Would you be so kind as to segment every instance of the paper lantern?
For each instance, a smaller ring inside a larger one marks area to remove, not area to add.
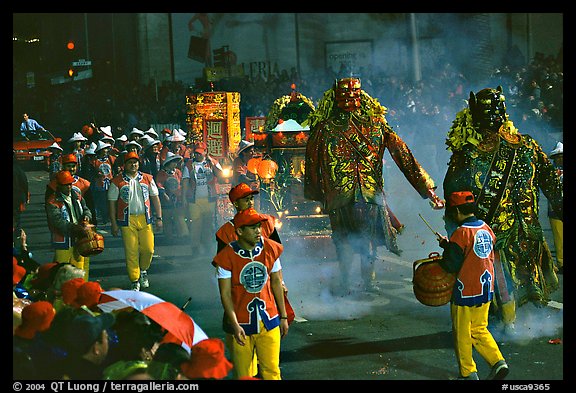
[[[258,168],[262,160],[262,157],[252,157],[247,163],[247,170],[254,174],[258,174]]]

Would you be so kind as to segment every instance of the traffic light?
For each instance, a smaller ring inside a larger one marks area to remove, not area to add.
[[[69,40],[66,46],[68,50],[73,51],[75,49],[75,45],[74,41],[70,40],[70,42]]]
[[[73,77],[77,76],[77,71],[74,67],[70,67],[68,70],[68,76],[71,78],[75,78]]]

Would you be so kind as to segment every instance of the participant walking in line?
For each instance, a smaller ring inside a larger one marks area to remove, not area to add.
[[[152,228],[152,219],[151,212],[152,204],[157,214],[155,221],[158,230],[162,228],[162,211],[159,196],[159,192],[152,175],[139,171],[140,157],[134,152],[128,152],[124,157],[124,170],[112,179],[108,193],[108,197],[112,235],[117,236],[120,228],[124,246],[127,271],[131,284],[131,289],[137,291],[141,288],[149,288],[149,281],[147,271],[151,265],[154,252],[154,232]]]
[[[201,255],[207,255],[212,253],[209,247],[212,241],[212,236],[215,230],[216,220],[216,183],[222,176],[222,168],[219,162],[208,154],[206,143],[200,142],[195,144],[194,148],[193,159],[189,159],[184,165],[182,172],[182,188],[183,202],[187,212],[189,221],[189,231],[193,253]]]
[[[439,264],[445,270],[457,275],[450,306],[455,351],[460,373],[458,379],[471,380],[478,380],[477,369],[473,356],[474,348],[492,368],[487,379],[503,379],[508,373],[508,366],[496,342],[488,329],[489,307],[494,295],[494,246],[496,237],[490,227],[483,221],[476,218],[474,213],[475,207],[473,194],[469,191],[457,191],[450,194],[447,201],[446,216],[459,225],[449,238],[442,236],[438,237],[439,244],[444,250]]]
[[[55,250],[54,261],[60,263],[69,263],[81,269],[85,270],[85,276],[88,277],[88,265],[84,266],[84,257],[79,254],[75,247],[77,239],[84,237],[87,233],[87,227],[92,219],[92,214],[80,192],[73,188],[73,184],[76,180],[69,171],[63,170],[56,173],[55,178],[57,184],[56,191],[47,197],[45,205],[48,225],[51,233],[52,246]]]

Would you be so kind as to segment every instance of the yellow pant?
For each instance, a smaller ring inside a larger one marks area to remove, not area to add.
[[[190,221],[190,226],[189,231],[193,244],[202,247],[214,244],[215,220],[216,202],[211,202],[206,198],[201,199],[196,199],[196,203],[188,203],[188,217]]]
[[[280,340],[281,342],[280,328],[276,327],[270,331],[266,330],[262,322],[260,322],[260,333],[247,336],[246,341],[244,346],[239,345],[234,338],[232,341],[231,350],[231,356],[234,367],[235,378],[253,376],[254,356],[256,353],[260,369],[261,378],[265,380],[280,380],[281,376],[279,364],[280,362]]]
[[[451,315],[455,352],[461,376],[465,377],[469,376],[472,372],[477,372],[476,364],[473,358],[473,349],[475,349],[480,355],[491,367],[504,358],[496,342],[488,329],[488,317],[490,302],[477,307],[460,306],[451,304]]]
[[[251,364],[249,374],[250,372],[250,376],[256,376],[258,373],[258,361],[256,353],[256,351],[254,351],[253,359]],[[225,343],[230,353],[232,353],[233,343],[235,340],[233,335],[231,334],[226,334],[225,339]]]
[[[154,252],[154,235],[151,223],[147,225],[145,215],[129,215],[129,226],[120,226],[124,247],[127,271],[130,281],[137,281],[140,277],[140,271],[149,269]]]
[[[90,258],[81,256],[75,249],[76,248],[72,247],[65,250],[55,250],[54,262],[63,263],[69,263],[78,268],[84,270],[84,280],[87,281],[89,280],[89,270]]]
[[[556,254],[557,265],[559,268],[563,266],[563,221],[557,219],[549,218],[553,235],[554,242]]]

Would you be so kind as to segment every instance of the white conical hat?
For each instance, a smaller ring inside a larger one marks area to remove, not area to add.
[[[174,129],[171,135],[165,139],[171,142],[181,142],[185,140],[185,137],[176,129]]]
[[[157,139],[159,136],[157,132],[155,131],[153,127],[150,127],[146,132],[145,130],[145,134],[151,135],[155,138]]]
[[[168,164],[170,162],[176,160],[182,160],[182,156],[179,155],[172,152],[167,152],[166,158],[165,159],[162,164],[162,166],[164,166]]]
[[[131,135],[136,134],[141,136],[144,135],[144,132],[141,130],[135,127],[134,127],[130,133],[129,135]]]
[[[112,131],[111,130],[111,126],[107,126],[103,127],[99,127],[103,134],[111,138],[113,137]]]
[[[241,153],[248,148],[254,146],[254,143],[249,141],[243,140],[241,140],[238,147],[237,154],[239,154]]]
[[[88,149],[85,150],[85,154],[95,154],[95,150],[97,146],[95,142],[91,142],[91,143]]]
[[[94,151],[97,152],[105,148],[111,147],[111,145],[110,144],[105,142],[101,140],[99,140],[97,145]]]
[[[74,133],[72,137],[68,140],[69,143],[77,141],[85,141],[88,139],[82,135],[81,132],[76,132],[78,133]]]
[[[54,142],[53,144],[49,146],[49,148],[53,148],[57,149],[61,151],[63,151],[63,150],[59,145],[57,142]]]
[[[136,146],[138,151],[141,151],[142,147],[139,143],[133,140],[130,140],[132,141],[128,141],[125,145],[125,149],[126,148],[130,145],[132,145]]]

